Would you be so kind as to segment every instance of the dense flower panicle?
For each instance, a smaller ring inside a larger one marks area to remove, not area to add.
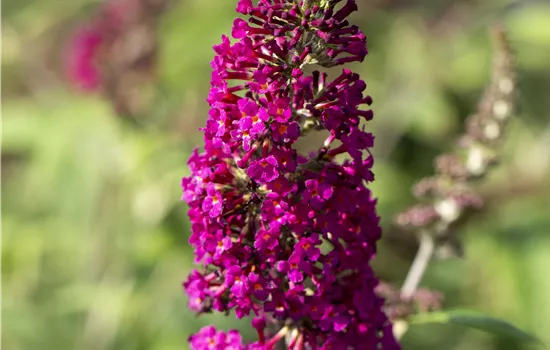
[[[370,266],[381,231],[376,213],[376,202],[366,184],[373,179],[370,151],[374,137],[361,126],[372,117],[370,96],[364,94],[366,83],[346,68],[331,82],[324,72],[305,73],[303,68],[307,63],[330,67],[353,61],[362,61],[367,53],[365,35],[344,19],[357,8],[354,0],[311,1],[310,7],[283,0],[260,0],[256,6],[249,0],[240,0],[236,10],[250,18],[235,20],[232,32],[234,43],[224,36],[220,45],[215,46],[210,94],[207,99],[211,107],[204,132],[204,153],[194,152],[188,162],[192,175],[182,180],[183,198],[188,204],[192,228],[190,242],[195,249],[197,262],[204,264],[202,272],[194,271],[184,284],[192,310],[201,312],[234,310],[238,318],[253,314],[259,317],[253,322],[260,340],[250,347],[269,349],[286,335],[291,349],[400,349],[392,334],[391,325],[382,310],[383,302],[374,292],[378,282]],[[194,349],[215,349],[228,343],[224,333],[207,327],[190,339]],[[307,155],[301,154],[292,146],[298,138],[313,130],[327,130],[329,135],[317,151]],[[275,336],[264,333],[266,320],[280,327]]]

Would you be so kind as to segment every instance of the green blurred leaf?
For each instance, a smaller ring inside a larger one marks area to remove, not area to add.
[[[435,323],[454,324],[473,328],[504,337],[513,338],[521,341],[543,345],[539,339],[532,335],[503,320],[499,319],[471,310],[450,310],[446,311],[425,313],[418,314],[409,318],[410,325],[430,324]]]

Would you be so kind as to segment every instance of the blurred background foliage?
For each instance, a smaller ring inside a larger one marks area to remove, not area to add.
[[[152,82],[143,88],[149,92],[150,102],[137,114],[125,117],[116,112],[108,96],[97,93],[85,94],[68,85],[63,73],[63,52],[68,36],[101,5],[97,0],[6,0],[2,1],[2,348],[16,350],[49,349],[143,349],[154,350],[187,349],[187,336],[211,321],[222,328],[237,327],[252,337],[246,322],[219,315],[196,317],[187,310],[181,284],[193,265],[192,251],[187,244],[189,229],[185,206],[180,200],[179,179],[187,174],[186,160],[192,149],[202,142],[198,128],[205,124],[212,46],[231,30],[235,1],[174,0],[158,21],[158,54]],[[508,128],[499,169],[477,186],[487,205],[469,218],[459,234],[465,245],[465,258],[436,261],[430,267],[423,285],[445,292],[445,308],[465,307],[503,318],[550,343],[550,7],[548,1],[462,0],[358,0],[360,11],[351,18],[368,34],[370,54],[365,62],[351,67],[363,75],[375,100],[375,120],[370,124],[377,137],[375,189],[386,234],[375,264],[382,279],[400,285],[416,249],[409,234],[394,230],[391,217],[414,202],[409,188],[416,179],[432,173],[432,157],[448,149],[467,115],[472,112],[489,77],[491,52],[488,29],[496,20],[505,24],[517,55],[520,87],[519,109]],[[415,326],[404,336],[404,349],[503,349],[522,349],[521,343],[454,326]]]

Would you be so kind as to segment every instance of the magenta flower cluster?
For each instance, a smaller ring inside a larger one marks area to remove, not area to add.
[[[188,204],[192,228],[190,242],[195,249],[196,261],[205,265],[203,269],[192,273],[184,284],[191,309],[199,313],[233,310],[238,318],[255,315],[252,324],[258,333],[258,342],[243,346],[240,336],[233,331],[225,333],[208,326],[189,339],[194,349],[271,349],[284,338],[289,349],[399,349],[390,324],[382,309],[383,301],[373,292],[378,282],[370,265],[381,231],[373,197],[367,185],[373,178],[369,148],[373,146],[373,136],[364,130],[364,122],[372,119],[371,97],[364,94],[367,85],[357,74],[345,69],[330,82],[326,73],[318,71],[306,73],[306,64],[330,67],[364,59],[367,53],[365,36],[356,26],[350,25],[345,18],[358,8],[354,0],[306,0],[299,3],[287,0],[260,0],[256,6],[249,0],[240,0],[236,11],[248,17],[248,21],[239,18],[234,21],[232,32],[235,42],[224,36],[220,45],[215,46],[209,103],[211,107],[204,133],[204,153],[194,152],[188,162],[192,175],[182,180],[183,198]],[[324,132],[328,137],[318,149],[307,155],[298,153],[295,142],[313,130]]]

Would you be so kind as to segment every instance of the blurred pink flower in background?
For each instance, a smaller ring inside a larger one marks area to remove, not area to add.
[[[151,99],[151,94],[147,95],[146,87],[154,84],[158,50],[157,30],[158,20],[168,6],[168,0],[107,0],[100,4],[93,14],[78,25],[67,41],[63,55],[63,70],[68,83],[73,87],[85,93],[100,92],[104,98],[108,100],[119,115],[134,116],[143,113]]]
[[[66,65],[68,78],[72,84],[85,91],[95,91],[100,87],[101,81],[100,69],[98,63],[98,58],[101,47],[104,40],[104,34],[99,26],[95,25],[89,25],[79,28],[73,35],[69,42],[66,54]]]
[[[145,0],[107,0],[99,6],[97,13],[87,22],[78,27],[69,40],[66,52],[65,60],[68,78],[72,84],[85,91],[95,91],[103,85],[105,78],[102,66],[110,60],[109,53],[111,46],[124,36],[125,32],[132,30],[134,25],[141,20],[147,5]]]

